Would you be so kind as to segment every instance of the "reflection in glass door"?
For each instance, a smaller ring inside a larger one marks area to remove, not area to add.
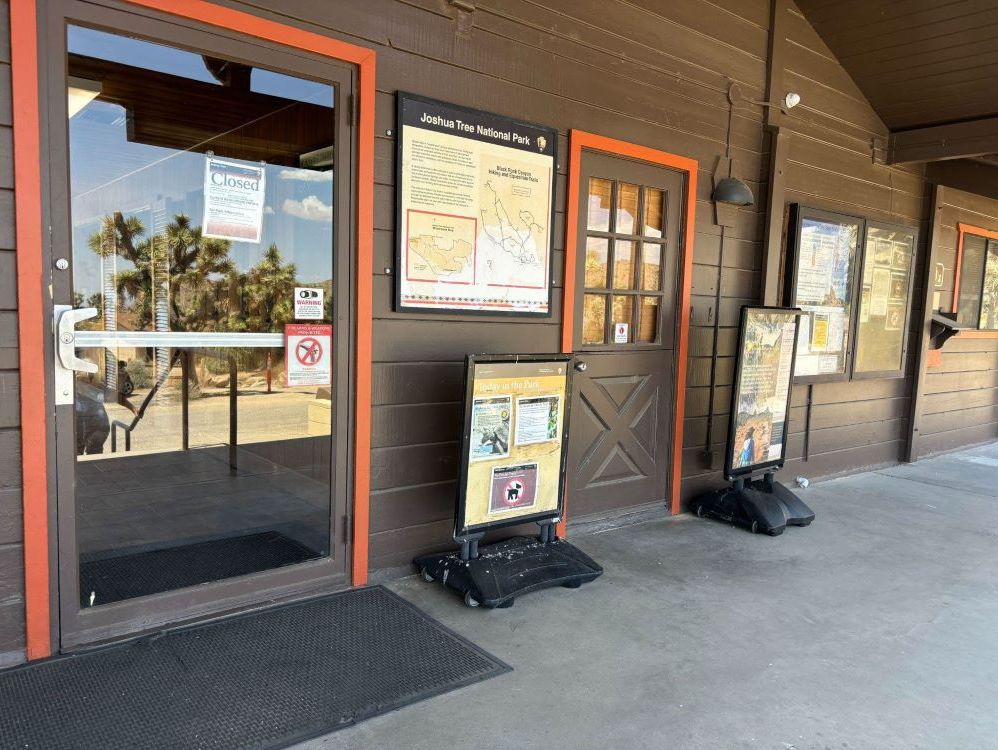
[[[296,321],[295,289],[307,288],[314,303],[305,323],[332,323],[336,289],[334,275],[334,87],[238,62],[87,28],[68,27],[68,82],[73,308],[93,308],[92,317],[76,325],[75,354],[96,366],[75,374],[75,534],[80,608],[87,609],[330,557],[335,393],[332,383],[290,387],[286,381],[284,325]]]

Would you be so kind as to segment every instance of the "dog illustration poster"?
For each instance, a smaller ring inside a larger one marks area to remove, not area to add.
[[[490,501],[489,506],[489,513],[500,513],[534,507],[537,495],[538,471],[538,463],[507,466],[497,466],[492,468]]]
[[[470,457],[472,461],[504,458],[509,455],[509,446],[511,407],[511,397],[507,395],[487,398],[476,398],[473,403],[472,414]]]

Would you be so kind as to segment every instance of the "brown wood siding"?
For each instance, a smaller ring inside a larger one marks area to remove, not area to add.
[[[432,0],[378,0],[360,5],[325,6],[301,0],[281,2],[280,11],[377,49],[378,59],[374,347],[372,435],[371,567],[402,565],[418,552],[448,546],[456,486],[462,405],[462,359],[466,352],[556,351],[559,347],[568,128],[575,127],[697,158],[701,165],[695,254],[694,319],[712,320],[721,230],[713,222],[710,169],[724,149],[728,80],[737,80],[748,98],[764,98],[768,36],[768,1],[722,4],[552,0],[539,4],[522,0],[480,0],[470,15]],[[555,126],[560,132],[555,227],[553,317],[543,320],[400,314],[392,311],[393,279],[383,271],[394,266],[394,137],[394,93],[400,89]],[[736,226],[726,231],[721,316],[733,326],[740,304],[758,295],[764,214],[757,208],[740,211]],[[737,109],[732,128],[732,152],[736,169],[758,195],[765,195],[766,143],[760,107],[748,106]],[[698,368],[711,343],[700,334],[690,366]],[[690,399],[703,404],[705,385],[698,377]]]
[[[994,29],[998,19],[998,8],[987,2],[898,2],[894,0],[800,0],[800,6],[877,109],[881,117],[894,129],[994,115],[998,92],[998,55],[994,43]]]
[[[745,103],[736,108],[730,133],[734,172],[752,186],[758,205],[737,210],[733,225],[722,230],[714,221],[710,172],[725,149],[728,81],[736,81],[747,99],[765,99],[770,13],[769,0],[689,0],[680,4],[641,0],[477,0],[470,14],[439,0],[367,0],[362,3],[317,3],[310,0],[219,1],[369,47],[377,51],[372,448],[370,561],[372,568],[404,565],[416,554],[450,545],[461,424],[463,357],[468,352],[541,352],[558,350],[560,339],[568,129],[578,128],[695,158],[700,163],[695,242],[683,471],[683,498],[721,479],[740,305],[759,302],[763,261],[769,145],[762,107]],[[560,134],[554,229],[553,314],[550,319],[469,318],[393,312],[395,94],[400,89],[557,127]],[[888,131],[854,83],[795,6],[785,19],[784,90],[797,90],[804,100],[784,121],[789,140],[786,180],[787,200],[918,226],[926,238],[927,190],[920,169],[875,165],[870,149],[883,147]],[[899,461],[906,437],[910,379],[820,384],[811,389],[809,459],[802,461],[808,389],[794,390],[788,475],[824,476]],[[0,394],[16,388],[17,365],[15,295],[6,270],[13,267],[13,205],[8,174],[0,166]],[[19,547],[20,480],[0,485],[0,549]],[[6,626],[23,608],[18,589],[8,603],[2,588],[17,572],[0,580],[0,651],[20,648],[21,633]],[[0,408],[0,439],[15,436],[7,449],[0,445],[0,470],[16,470],[16,410]],[[10,147],[9,69],[0,59],[0,158]],[[711,444],[707,446],[714,319],[719,320]],[[985,396],[975,394],[963,408],[982,420],[995,413]],[[945,391],[939,390],[938,411],[926,410],[927,420],[946,410]],[[993,379],[979,390],[998,389]]]
[[[888,130],[832,53],[796,7],[791,4],[785,24],[784,89],[798,91],[803,102],[784,119],[783,129],[790,139],[785,174],[786,201],[917,227],[925,244],[929,191],[920,167],[888,167],[874,163],[872,156],[875,138],[880,152]],[[914,348],[910,346],[905,379],[864,380],[812,385],[808,460],[803,460],[809,386],[793,388],[788,439],[788,461],[783,473],[784,480],[797,476],[822,477],[900,461],[907,436]],[[709,329],[694,328],[691,336],[690,389],[684,441],[684,497],[716,482],[723,463],[736,350],[738,294],[725,295],[721,318],[723,329],[718,341],[719,354],[712,444],[712,463],[708,471],[703,455],[706,432],[711,337]],[[913,305],[912,320],[919,319],[919,305]],[[917,267],[925,254],[919,247]],[[705,268],[705,278],[716,269]],[[922,282],[917,275],[915,289]]]
[[[0,667],[21,661],[24,657],[23,549],[22,542],[19,385],[18,377],[16,268],[14,248],[13,151],[11,120],[9,24],[9,0],[0,0]]]
[[[941,365],[927,369],[922,412],[917,426],[919,431],[918,452],[920,457],[951,450],[998,438],[998,338],[968,338],[958,335],[943,345]],[[938,238],[934,252],[934,261],[944,263],[944,284],[940,289],[940,310],[951,311],[958,235],[957,224],[962,223],[998,231],[998,200],[946,187],[939,217]]]

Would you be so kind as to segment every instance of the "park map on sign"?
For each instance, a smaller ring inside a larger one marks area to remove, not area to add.
[[[407,125],[403,130],[400,165],[399,198],[402,223],[400,261],[404,272],[400,278],[400,300],[404,306],[446,309],[531,312],[545,313],[549,305],[550,224],[554,159],[547,149],[552,135],[521,135],[516,143],[468,137],[455,120],[443,120],[454,133]],[[430,119],[439,124],[440,119],[424,116],[417,121]]]
[[[427,281],[449,280],[470,283],[474,268],[474,257],[476,222],[469,218],[412,210],[409,214],[408,246],[409,250],[409,277]]]

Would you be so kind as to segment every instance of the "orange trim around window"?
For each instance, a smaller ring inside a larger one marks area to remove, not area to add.
[[[683,218],[683,239],[680,269],[680,292],[678,301],[678,325],[676,353],[674,421],[670,511],[677,515],[680,509],[683,435],[693,256],[693,248],[698,164],[696,160],[628,142],[573,129],[569,134],[568,190],[566,212],[565,252],[562,321],[562,353],[572,353],[574,346],[574,328],[578,240],[577,232],[580,191],[579,178],[583,151],[588,150],[638,160],[684,172],[687,178],[685,214]],[[565,537],[568,498],[566,493],[565,512],[557,530],[559,535]]]
[[[17,274],[23,532],[26,655],[29,660],[51,655],[50,594],[47,461],[47,416],[45,378],[45,324],[44,277],[42,265],[42,231],[40,161],[38,36],[35,0],[15,0],[10,6],[11,66],[16,230],[15,235]]]
[[[36,0],[15,0],[10,6],[15,179],[16,241],[18,280],[25,579],[26,649],[29,660],[51,655],[54,638],[50,624],[50,585],[49,552],[45,370],[44,353],[46,332],[44,290],[40,168],[38,27]],[[368,583],[369,539],[373,253],[375,51],[202,0],[126,0],[133,4],[356,65],[358,76],[356,247],[356,318],[353,481],[353,533],[351,574],[354,586]]]
[[[963,223],[957,223],[958,235],[954,273],[954,286],[951,307],[951,312],[956,313],[959,308],[959,293],[961,277],[961,269],[965,234],[969,234],[982,236],[988,239],[998,240],[998,231],[994,231]],[[967,335],[967,332],[962,332],[958,335]]]

